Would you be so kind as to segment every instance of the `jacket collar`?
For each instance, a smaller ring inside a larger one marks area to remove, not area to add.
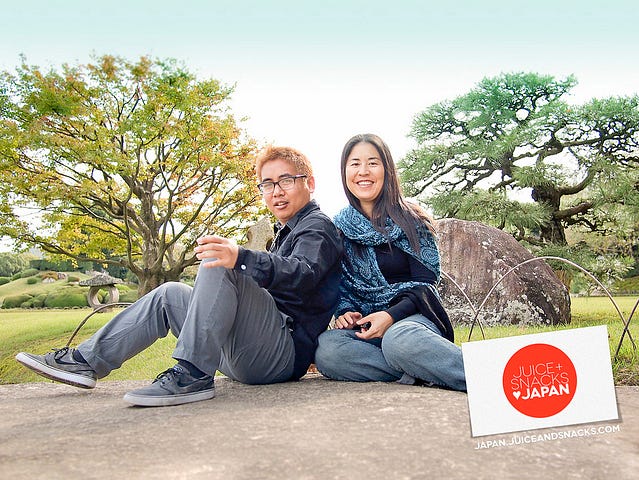
[[[278,220],[274,226],[274,234],[275,234],[270,251],[274,251],[281,243],[286,235],[295,228],[298,222],[312,211],[319,210],[319,206],[315,200],[311,200],[303,207],[283,226]]]
[[[277,221],[274,227],[276,233],[287,226],[289,231],[294,229],[298,222],[310,212],[319,209],[319,205],[317,204],[315,200],[311,200],[303,207],[284,225]]]

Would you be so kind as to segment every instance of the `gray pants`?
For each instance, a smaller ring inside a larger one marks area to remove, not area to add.
[[[177,337],[177,344],[173,354],[174,358],[188,361],[210,376],[218,370],[234,380],[249,384],[263,384],[287,381],[293,373],[295,350],[287,323],[288,317],[280,312],[270,294],[249,277],[228,269],[200,267],[194,287],[174,282],[163,284],[146,295],[117,315],[89,339],[78,346],[78,350],[101,379],[170,331]]]

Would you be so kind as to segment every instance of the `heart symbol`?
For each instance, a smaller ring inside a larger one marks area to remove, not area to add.
[[[521,392],[519,391],[515,391],[514,390],[513,395],[516,399],[520,399],[519,398],[521,394]]]

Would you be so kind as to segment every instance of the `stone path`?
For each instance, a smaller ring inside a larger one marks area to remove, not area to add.
[[[639,478],[639,387],[618,387],[616,392],[622,421],[587,425],[611,432],[581,437],[528,443],[539,434],[583,430],[583,425],[472,439],[470,432],[466,394],[456,392],[394,384],[365,384],[333,382],[312,374],[299,382],[265,386],[245,386],[223,378],[216,380],[217,397],[213,400],[169,408],[131,408],[120,399],[125,392],[148,382],[101,382],[93,392],[51,383],[0,386],[0,479],[79,479],[108,478],[139,479],[422,479],[517,479],[540,478],[625,480]],[[485,448],[489,442],[508,442],[520,440],[520,445]]]

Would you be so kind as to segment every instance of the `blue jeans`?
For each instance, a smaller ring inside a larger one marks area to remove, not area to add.
[[[211,268],[200,267],[194,287],[179,283],[166,283],[148,293],[116,316],[89,339],[79,345],[78,349],[100,379],[171,331],[178,339],[172,357],[188,361],[211,376],[218,370],[234,380],[249,384],[277,383],[289,380],[293,374],[295,350],[287,322],[288,317],[279,312],[273,298],[250,277],[221,267]]]
[[[328,330],[320,335],[318,348],[315,355],[315,362],[318,369],[323,375],[336,380],[365,382],[370,381],[392,382],[402,379],[402,383],[413,383],[416,379],[457,390],[466,391],[466,385],[461,348],[442,337],[436,326],[427,318],[420,314],[415,314],[393,324],[385,333],[383,337],[369,340],[358,339],[353,330],[341,329]]]

